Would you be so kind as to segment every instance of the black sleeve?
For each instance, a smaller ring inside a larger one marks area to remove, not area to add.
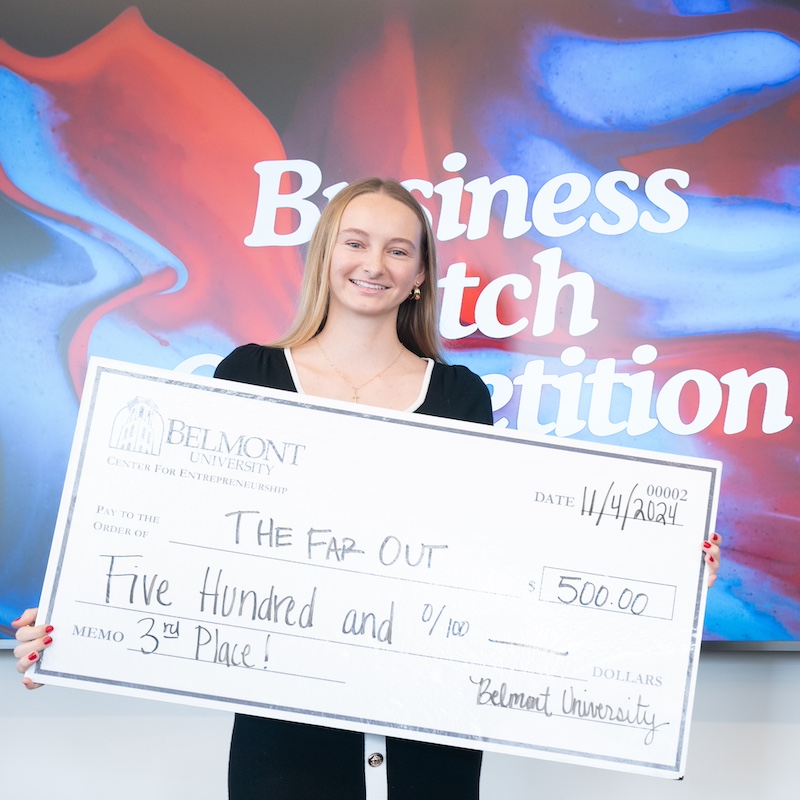
[[[248,384],[289,391],[296,391],[284,352],[282,350],[255,344],[248,344],[236,348],[232,353],[222,360],[215,370],[214,377]]]
[[[494,424],[489,390],[481,378],[466,367],[460,365],[450,366],[436,363],[434,367],[426,399],[418,409],[416,413],[490,425]]]

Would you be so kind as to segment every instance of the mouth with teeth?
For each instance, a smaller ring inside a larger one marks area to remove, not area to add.
[[[360,280],[350,279],[351,283],[361,288],[372,290],[384,290],[388,289],[388,286],[378,284]]]

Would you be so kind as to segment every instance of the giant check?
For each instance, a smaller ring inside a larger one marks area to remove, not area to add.
[[[684,771],[705,597],[701,544],[713,529],[719,481],[719,463],[525,436],[482,426],[367,408],[96,359],[90,365],[42,598],[42,614],[56,627],[57,639],[36,668],[36,680],[444,743],[673,777]]]

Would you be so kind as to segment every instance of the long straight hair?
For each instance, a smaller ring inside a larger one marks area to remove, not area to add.
[[[408,298],[398,307],[397,332],[400,342],[409,350],[419,356],[442,362],[441,343],[438,331],[436,257],[433,233],[425,211],[413,196],[398,182],[392,179],[366,178],[350,184],[333,197],[323,211],[310,240],[297,315],[291,327],[281,338],[271,344],[275,347],[290,347],[302,345],[321,332],[326,323],[330,299],[329,274],[332,252],[345,208],[356,197],[367,194],[382,194],[398,201],[413,211],[421,225],[420,262],[426,279],[420,287],[421,297],[418,301]]]

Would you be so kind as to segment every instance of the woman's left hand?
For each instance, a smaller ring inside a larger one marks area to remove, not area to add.
[[[713,533],[708,541],[703,542],[704,559],[708,567],[708,587],[710,588],[716,580],[720,561],[720,546],[723,539],[717,532]]]

